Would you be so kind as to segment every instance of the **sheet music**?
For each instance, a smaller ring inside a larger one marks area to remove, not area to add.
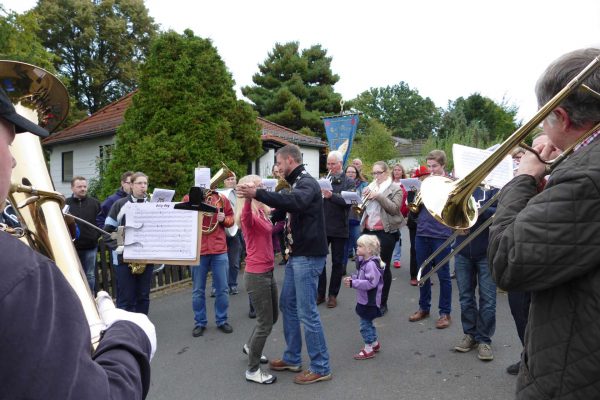
[[[421,182],[422,181],[417,178],[409,178],[405,179],[400,179],[400,181],[407,191],[416,191],[420,190]]]
[[[262,183],[265,189],[270,192],[274,192],[275,190],[276,184],[277,186],[278,180],[276,179],[271,179],[263,178],[262,181]]]
[[[455,177],[462,178],[469,174],[492,154],[490,151],[456,144],[453,144],[453,153]],[[492,187],[501,188],[513,178],[513,164],[511,155],[507,155],[497,167],[493,169],[490,173],[483,181]]]
[[[326,178],[322,178],[318,180],[318,181],[320,188],[323,190],[333,191],[332,185],[330,180]]]
[[[204,167],[202,168],[195,168],[195,182],[194,186],[200,187],[206,189],[210,188],[210,168],[206,168]]]
[[[174,196],[175,192],[175,190],[165,189],[155,188],[153,193],[152,194],[150,202],[154,203],[165,202],[171,202]]]
[[[361,198],[358,194],[357,192],[346,191],[342,191],[341,194],[342,198],[345,200],[346,204],[358,204],[361,202]]]
[[[125,242],[123,257],[127,260],[193,260],[197,257],[198,237],[198,213],[194,211],[173,209],[176,203],[171,202],[167,203],[128,203],[132,205],[126,211]]]

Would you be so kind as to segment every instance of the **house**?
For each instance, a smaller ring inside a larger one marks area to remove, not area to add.
[[[396,137],[392,137],[397,153],[397,161],[401,163],[407,170],[411,170],[419,166],[419,160],[421,160],[427,155],[423,152],[427,139],[408,139]]]
[[[80,175],[90,180],[98,176],[98,165],[108,160],[115,143],[116,129],[122,124],[125,112],[131,104],[134,91],[64,130],[58,132],[43,140],[42,144],[49,154],[50,174],[56,190],[66,195],[71,195],[70,182],[73,176]],[[327,146],[321,139],[304,135],[259,117],[257,121],[261,129],[261,136],[263,153],[253,162],[248,167],[248,172],[264,177],[269,176],[275,159],[274,155],[277,149],[291,143],[298,145],[302,150],[304,162],[309,173],[318,178],[320,167],[320,162]]]

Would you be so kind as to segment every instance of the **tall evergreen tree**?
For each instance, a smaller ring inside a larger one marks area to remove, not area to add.
[[[138,92],[134,95],[132,104],[126,113],[124,122],[118,130],[113,157],[108,166],[106,178],[102,184],[102,195],[109,194],[118,183],[120,174],[126,170],[140,170],[149,175],[150,186],[175,189],[179,198],[188,191],[194,180],[194,168],[200,164],[211,167],[213,174],[221,167],[221,161],[225,162],[232,170],[243,173],[248,162],[254,160],[261,150],[260,134],[256,120],[256,114],[248,103],[236,99],[233,80],[225,65],[210,40],[196,37],[191,30],[186,30],[182,36],[172,31],[161,34],[153,44],[146,62],[141,70]]]
[[[263,64],[259,65],[259,72],[253,76],[254,86],[246,86],[241,89],[243,94],[252,101],[259,115],[269,120],[294,130],[301,130],[306,133],[324,133],[324,128],[320,117],[340,112],[341,95],[334,92],[333,86],[339,81],[339,76],[331,71],[331,57],[327,57],[327,51],[318,45],[299,51],[299,42],[289,42],[284,44],[276,43],[274,48]]]
[[[32,10],[37,16],[40,25],[39,36],[45,47],[59,57],[54,63],[57,70],[67,77],[69,92],[77,101],[78,107],[92,113],[135,89],[139,66],[146,54],[150,43],[158,30],[142,0],[38,0],[37,6]]]
[[[350,106],[364,113],[365,118],[374,118],[379,120],[391,131],[393,136],[412,139],[421,138],[427,138],[434,133],[440,123],[440,111],[431,99],[422,97],[417,90],[411,89],[407,83],[401,82],[396,85],[371,89],[362,93],[350,102]]]

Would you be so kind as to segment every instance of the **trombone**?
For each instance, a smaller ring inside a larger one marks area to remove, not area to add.
[[[531,119],[504,141],[496,151],[477,168],[463,178],[456,181],[453,181],[446,177],[432,176],[423,181],[421,188],[421,198],[423,204],[435,219],[445,225],[454,229],[467,229],[473,226],[477,220],[478,212],[472,194],[476,188],[484,179],[502,160],[516,146],[521,142],[567,97],[575,90],[582,89],[595,95],[599,94],[582,82],[600,67],[600,56],[595,58],[576,76],[538,111]],[[577,145],[591,135],[595,130],[590,130],[579,138]],[[553,161],[562,162],[566,154]]]

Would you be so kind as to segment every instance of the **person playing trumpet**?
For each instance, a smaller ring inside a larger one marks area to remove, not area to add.
[[[404,196],[401,187],[391,181],[389,165],[382,161],[378,161],[373,165],[372,172],[375,179],[368,187],[364,189],[363,194],[367,201],[361,221],[361,227],[363,234],[376,235],[380,243],[381,259],[385,266],[383,274],[383,286],[380,309],[382,316],[388,311],[387,302],[392,280],[392,275],[390,267],[392,255],[395,244],[399,237],[399,231],[406,221],[401,212],[401,207]]]

